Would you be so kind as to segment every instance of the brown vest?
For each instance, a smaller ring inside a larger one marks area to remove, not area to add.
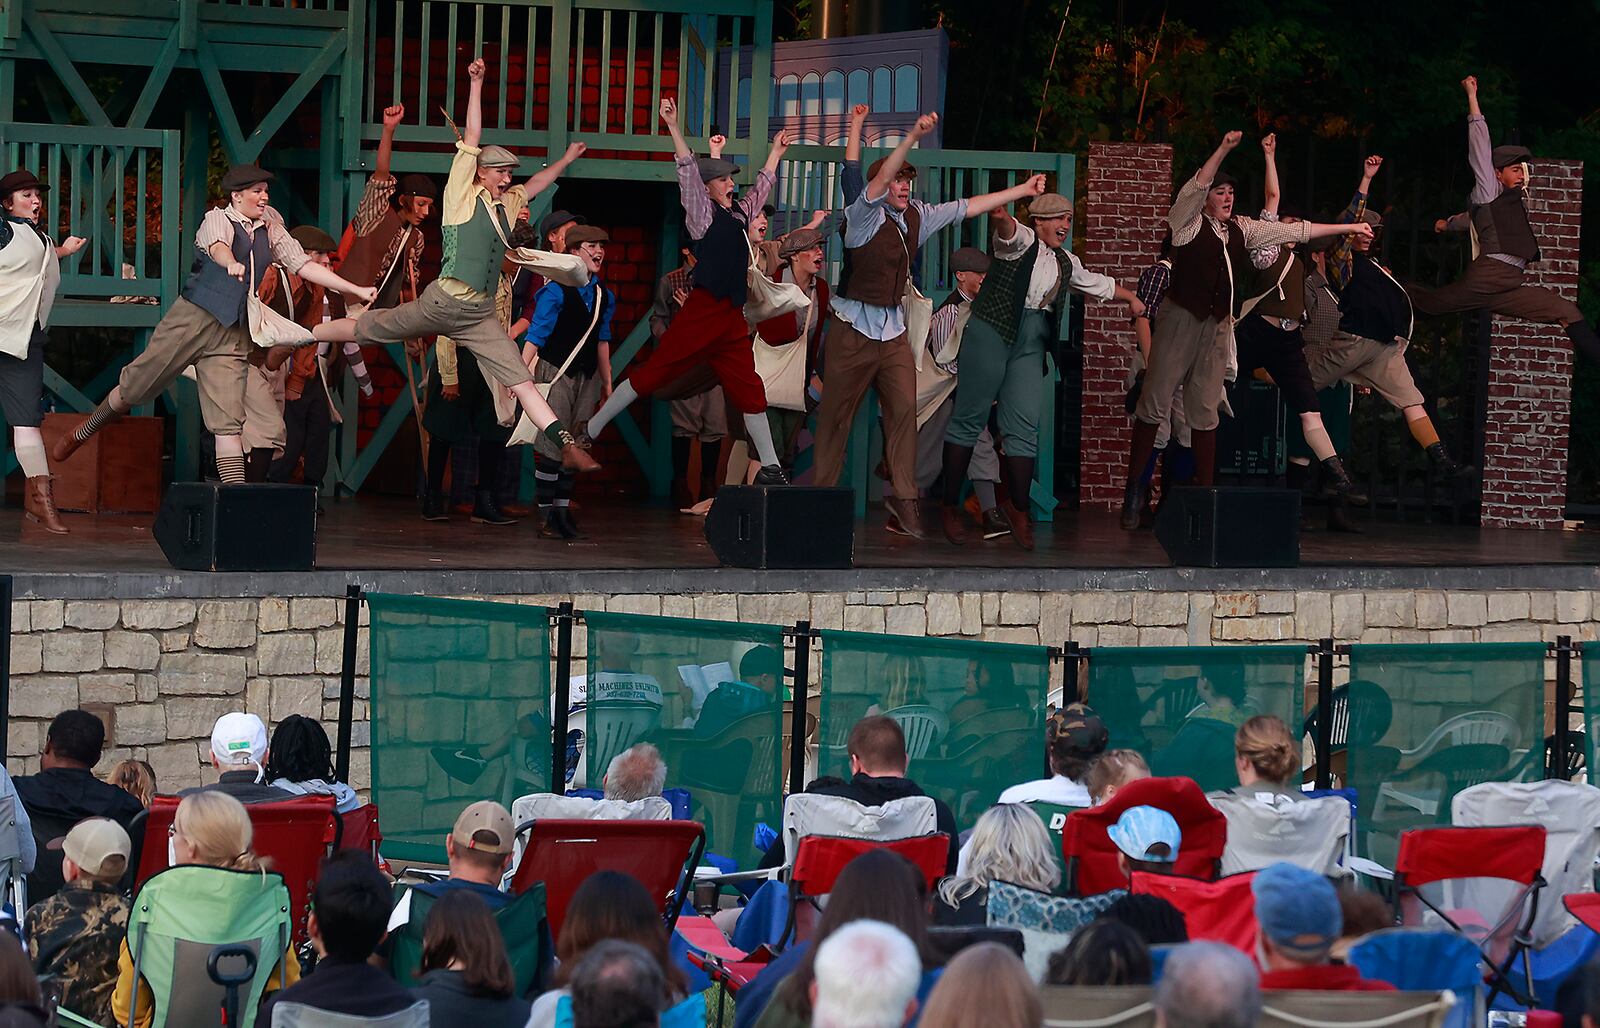
[[[920,214],[914,204],[903,211],[907,228],[904,233],[887,213],[879,230],[861,247],[845,250],[837,294],[843,297],[878,306],[897,307],[902,301],[920,236]]]
[[[1285,248],[1272,266],[1259,272],[1252,294],[1262,297],[1251,312],[1277,319],[1301,320],[1305,313],[1305,269],[1295,252]]]
[[[389,270],[385,265],[385,260],[399,235],[406,227],[395,210],[390,209],[371,232],[356,236],[347,255],[337,270],[341,276],[358,285],[380,286],[385,273]],[[399,266],[394,276],[404,276],[406,256],[403,250],[395,255],[394,263]],[[416,245],[408,239],[407,246]]]
[[[1232,276],[1247,275],[1252,271],[1242,232],[1232,220],[1225,223],[1228,239],[1226,247],[1203,218],[1194,240],[1172,251],[1173,268],[1168,298],[1200,320],[1212,318],[1219,320],[1237,312],[1238,305],[1246,295],[1241,282],[1239,289],[1234,289]]]

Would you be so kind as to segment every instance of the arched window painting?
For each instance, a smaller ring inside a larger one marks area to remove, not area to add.
[[[918,110],[919,88],[919,69],[913,65],[904,65],[897,68],[894,73],[894,111],[899,112],[909,112]]]

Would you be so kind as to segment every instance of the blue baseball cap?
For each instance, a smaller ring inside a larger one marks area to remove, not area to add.
[[[1148,805],[1132,807],[1125,811],[1116,823],[1108,827],[1108,835],[1121,852],[1131,859],[1150,862],[1171,863],[1177,860],[1182,838],[1182,833],[1175,819],[1164,810]],[[1149,851],[1157,845],[1164,845],[1168,851],[1164,854],[1154,854]]]
[[[1263,935],[1279,950],[1291,957],[1313,961],[1322,959],[1342,932],[1343,918],[1336,891],[1327,878],[1310,870],[1280,861],[1258,872],[1252,883],[1256,918]]]

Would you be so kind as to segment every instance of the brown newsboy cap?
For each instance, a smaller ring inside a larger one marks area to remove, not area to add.
[[[594,243],[609,243],[609,236],[605,230],[597,226],[579,223],[572,226],[567,232],[565,243],[569,250],[576,248],[579,244],[587,242]]]
[[[290,234],[301,246],[305,250],[332,253],[338,249],[338,244],[330,235],[320,228],[310,225],[301,225],[292,230]]]
[[[238,164],[231,167],[222,179],[221,188],[224,194],[244,190],[258,183],[270,183],[275,181],[275,175],[257,166],[248,164]]]
[[[823,244],[824,236],[820,230],[802,227],[786,234],[780,239],[779,258],[785,259]]]
[[[954,273],[969,273],[986,274],[989,269],[991,262],[991,256],[977,247],[966,246],[958,249],[952,253],[950,260],[950,270]]]
[[[1493,148],[1491,156],[1493,167],[1498,170],[1513,164],[1524,163],[1532,160],[1532,154],[1527,147],[1514,144],[1504,144]]]
[[[1033,220],[1060,217],[1070,214],[1072,209],[1071,202],[1059,193],[1047,192],[1034,197],[1030,203],[1028,213]]]
[[[19,169],[0,177],[0,200],[9,197],[12,193],[25,189],[32,188],[42,193],[48,191],[50,187],[46,184],[41,182],[31,170],[25,169]]]
[[[915,179],[919,173],[917,167],[909,161],[905,161],[900,168],[897,178]],[[869,166],[866,177],[869,181],[875,177],[881,169],[887,157],[880,157]]]

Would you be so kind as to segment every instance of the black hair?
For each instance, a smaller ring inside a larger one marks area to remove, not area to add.
[[[332,748],[326,731],[317,720],[302,715],[292,714],[282,719],[272,735],[264,778],[268,781],[283,779],[293,782],[302,782],[319,779],[333,782],[334,774]]]
[[[349,961],[365,961],[376,949],[384,934],[393,905],[392,887],[367,852],[357,849],[337,851],[322,862],[318,880],[312,892],[312,908],[317,918],[320,937],[329,957]]]
[[[99,717],[87,711],[75,708],[61,712],[52,721],[47,732],[47,744],[52,753],[57,757],[91,767],[98,763],[103,753],[105,738],[105,726]]]
[[[1149,946],[1166,945],[1187,942],[1189,938],[1184,914],[1168,901],[1157,896],[1128,894],[1111,904],[1101,915],[1101,919],[1117,921],[1135,930]]]
[[[1066,946],[1049,957],[1045,984],[1064,986],[1142,986],[1152,984],[1152,964],[1148,944],[1136,930],[1120,921],[1103,917],[1092,922],[1074,934]]]
[[[739,669],[739,676],[741,680],[748,683],[754,678],[770,674],[780,682],[784,675],[783,657],[775,648],[768,646],[756,646],[746,652],[741,659]]]

